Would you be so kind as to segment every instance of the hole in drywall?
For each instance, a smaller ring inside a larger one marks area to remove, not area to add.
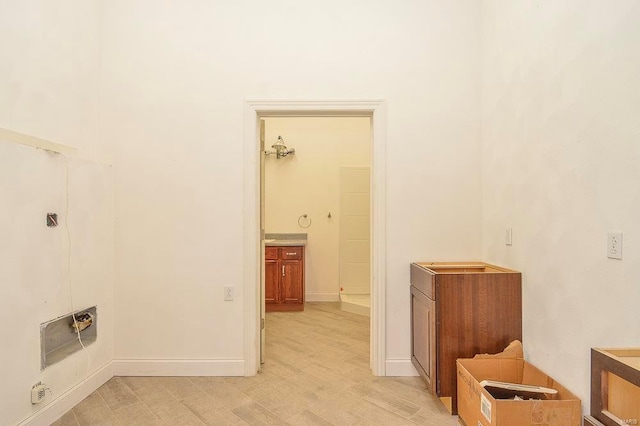
[[[67,357],[73,353],[82,349],[82,344],[86,347],[97,339],[97,310],[95,306],[90,308],[72,313],[67,314],[50,321],[41,324],[41,370]],[[82,340],[81,344],[78,338],[78,332]]]

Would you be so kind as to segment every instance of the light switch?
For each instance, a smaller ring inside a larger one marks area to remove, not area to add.
[[[224,289],[224,300],[227,301],[232,301],[234,298],[234,287],[232,286],[225,286]]]

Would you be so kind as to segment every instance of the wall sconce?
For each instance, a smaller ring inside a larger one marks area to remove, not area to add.
[[[295,149],[291,148],[287,148],[282,137],[283,136],[278,136],[277,142],[271,146],[275,151],[265,151],[265,155],[271,155],[275,154],[277,159],[283,158],[290,154],[295,154]]]

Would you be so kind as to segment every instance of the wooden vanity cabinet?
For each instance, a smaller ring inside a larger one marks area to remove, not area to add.
[[[267,246],[265,249],[265,309],[268,312],[279,311],[300,311],[304,310],[304,246]]]
[[[410,270],[411,292],[411,346],[412,362],[432,393],[439,397],[452,414],[457,414],[456,363],[457,358],[471,358],[477,354],[501,352],[512,340],[522,340],[522,314],[521,273],[479,262],[424,262],[411,264]]]

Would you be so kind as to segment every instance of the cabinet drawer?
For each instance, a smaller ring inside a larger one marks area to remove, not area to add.
[[[297,260],[302,259],[302,247],[297,246],[295,247],[282,247],[280,248],[281,258],[284,260]]]
[[[268,260],[277,260],[278,258],[278,247],[265,247],[265,259]]]
[[[435,300],[435,276],[430,272],[416,264],[412,262],[410,269],[410,284],[417,288],[421,292],[433,300]]]

